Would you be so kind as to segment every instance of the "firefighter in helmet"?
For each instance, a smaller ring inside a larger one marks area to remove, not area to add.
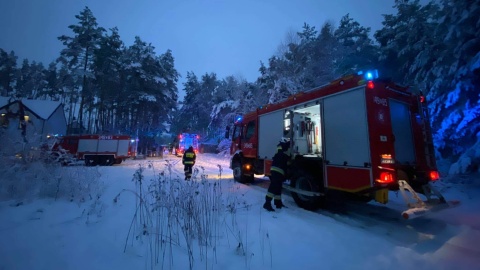
[[[188,146],[190,147],[184,152],[182,159],[182,164],[184,165],[185,179],[186,180],[190,180],[192,175],[192,167],[194,166],[196,159],[196,155],[194,150],[192,146]]]
[[[281,198],[282,184],[286,179],[288,167],[290,163],[290,155],[287,153],[290,147],[290,143],[287,139],[283,139],[277,146],[277,152],[274,156],[272,162],[271,170],[270,183],[263,207],[265,209],[268,211],[275,211],[272,207],[271,203],[272,198],[277,209],[280,209],[285,206],[282,202]]]

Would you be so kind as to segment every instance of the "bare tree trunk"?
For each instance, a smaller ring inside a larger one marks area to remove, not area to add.
[[[92,128],[92,110],[94,109],[90,108],[88,111],[88,133],[91,133],[93,131]]]
[[[85,103],[85,95],[87,87],[87,79],[86,74],[88,65],[89,53],[89,47],[87,46],[85,50],[85,56],[84,67],[83,72],[84,72],[83,76],[82,89],[81,94],[81,98],[79,110],[79,123],[82,124],[83,124],[83,110]],[[89,126],[88,129],[90,128]]]

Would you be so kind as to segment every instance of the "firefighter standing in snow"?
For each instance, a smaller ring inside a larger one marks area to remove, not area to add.
[[[267,195],[265,196],[266,201],[263,208],[269,211],[275,211],[272,207],[271,202],[273,198],[274,202],[277,209],[280,209],[285,206],[282,202],[281,198],[282,184],[286,179],[287,172],[288,166],[290,160],[290,156],[286,153],[290,146],[290,142],[280,142],[277,147],[277,152],[274,156],[272,161],[271,172],[270,180],[271,180]]]
[[[192,146],[190,146],[184,153],[183,157],[182,158],[182,164],[184,165],[185,179],[186,180],[190,180],[192,175],[192,168],[195,163],[196,159],[196,155]]]

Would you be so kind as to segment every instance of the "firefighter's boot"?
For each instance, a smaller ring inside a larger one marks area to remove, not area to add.
[[[274,203],[277,209],[286,208],[287,208],[280,199],[276,199],[275,198]]]
[[[271,204],[272,198],[271,198],[267,196],[265,198],[266,200],[263,206],[263,208],[270,212],[271,212],[275,211],[272,206]]]

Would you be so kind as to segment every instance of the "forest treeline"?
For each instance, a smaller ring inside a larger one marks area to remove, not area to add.
[[[153,45],[137,36],[131,46],[123,43],[117,28],[106,29],[98,25],[94,14],[87,6],[76,16],[77,24],[66,26],[65,34],[57,38],[64,45],[58,57],[47,65],[26,59],[20,62],[14,51],[8,52],[0,49],[0,95],[15,98],[28,98],[61,101],[65,105],[68,124],[78,120],[88,132],[124,133],[154,138],[166,132],[175,134],[185,130],[202,134],[206,138],[219,139],[223,136],[225,127],[237,116],[263,105],[278,101],[292,94],[322,85],[344,75],[368,69],[378,69],[383,77],[388,77],[400,84],[411,87],[412,91],[422,91],[427,97],[438,157],[455,159],[474,144],[480,131],[480,7],[479,0],[439,0],[423,5],[417,0],[395,0],[396,14],[384,15],[381,29],[373,33],[347,14],[341,18],[337,26],[327,20],[318,29],[305,22],[299,32],[287,33],[286,37],[266,63],[259,62],[259,78],[250,82],[234,76],[218,78],[215,72],[198,75],[188,71],[183,84],[184,99],[180,101],[177,86],[180,75],[175,68],[174,53],[170,50],[158,54]]]

